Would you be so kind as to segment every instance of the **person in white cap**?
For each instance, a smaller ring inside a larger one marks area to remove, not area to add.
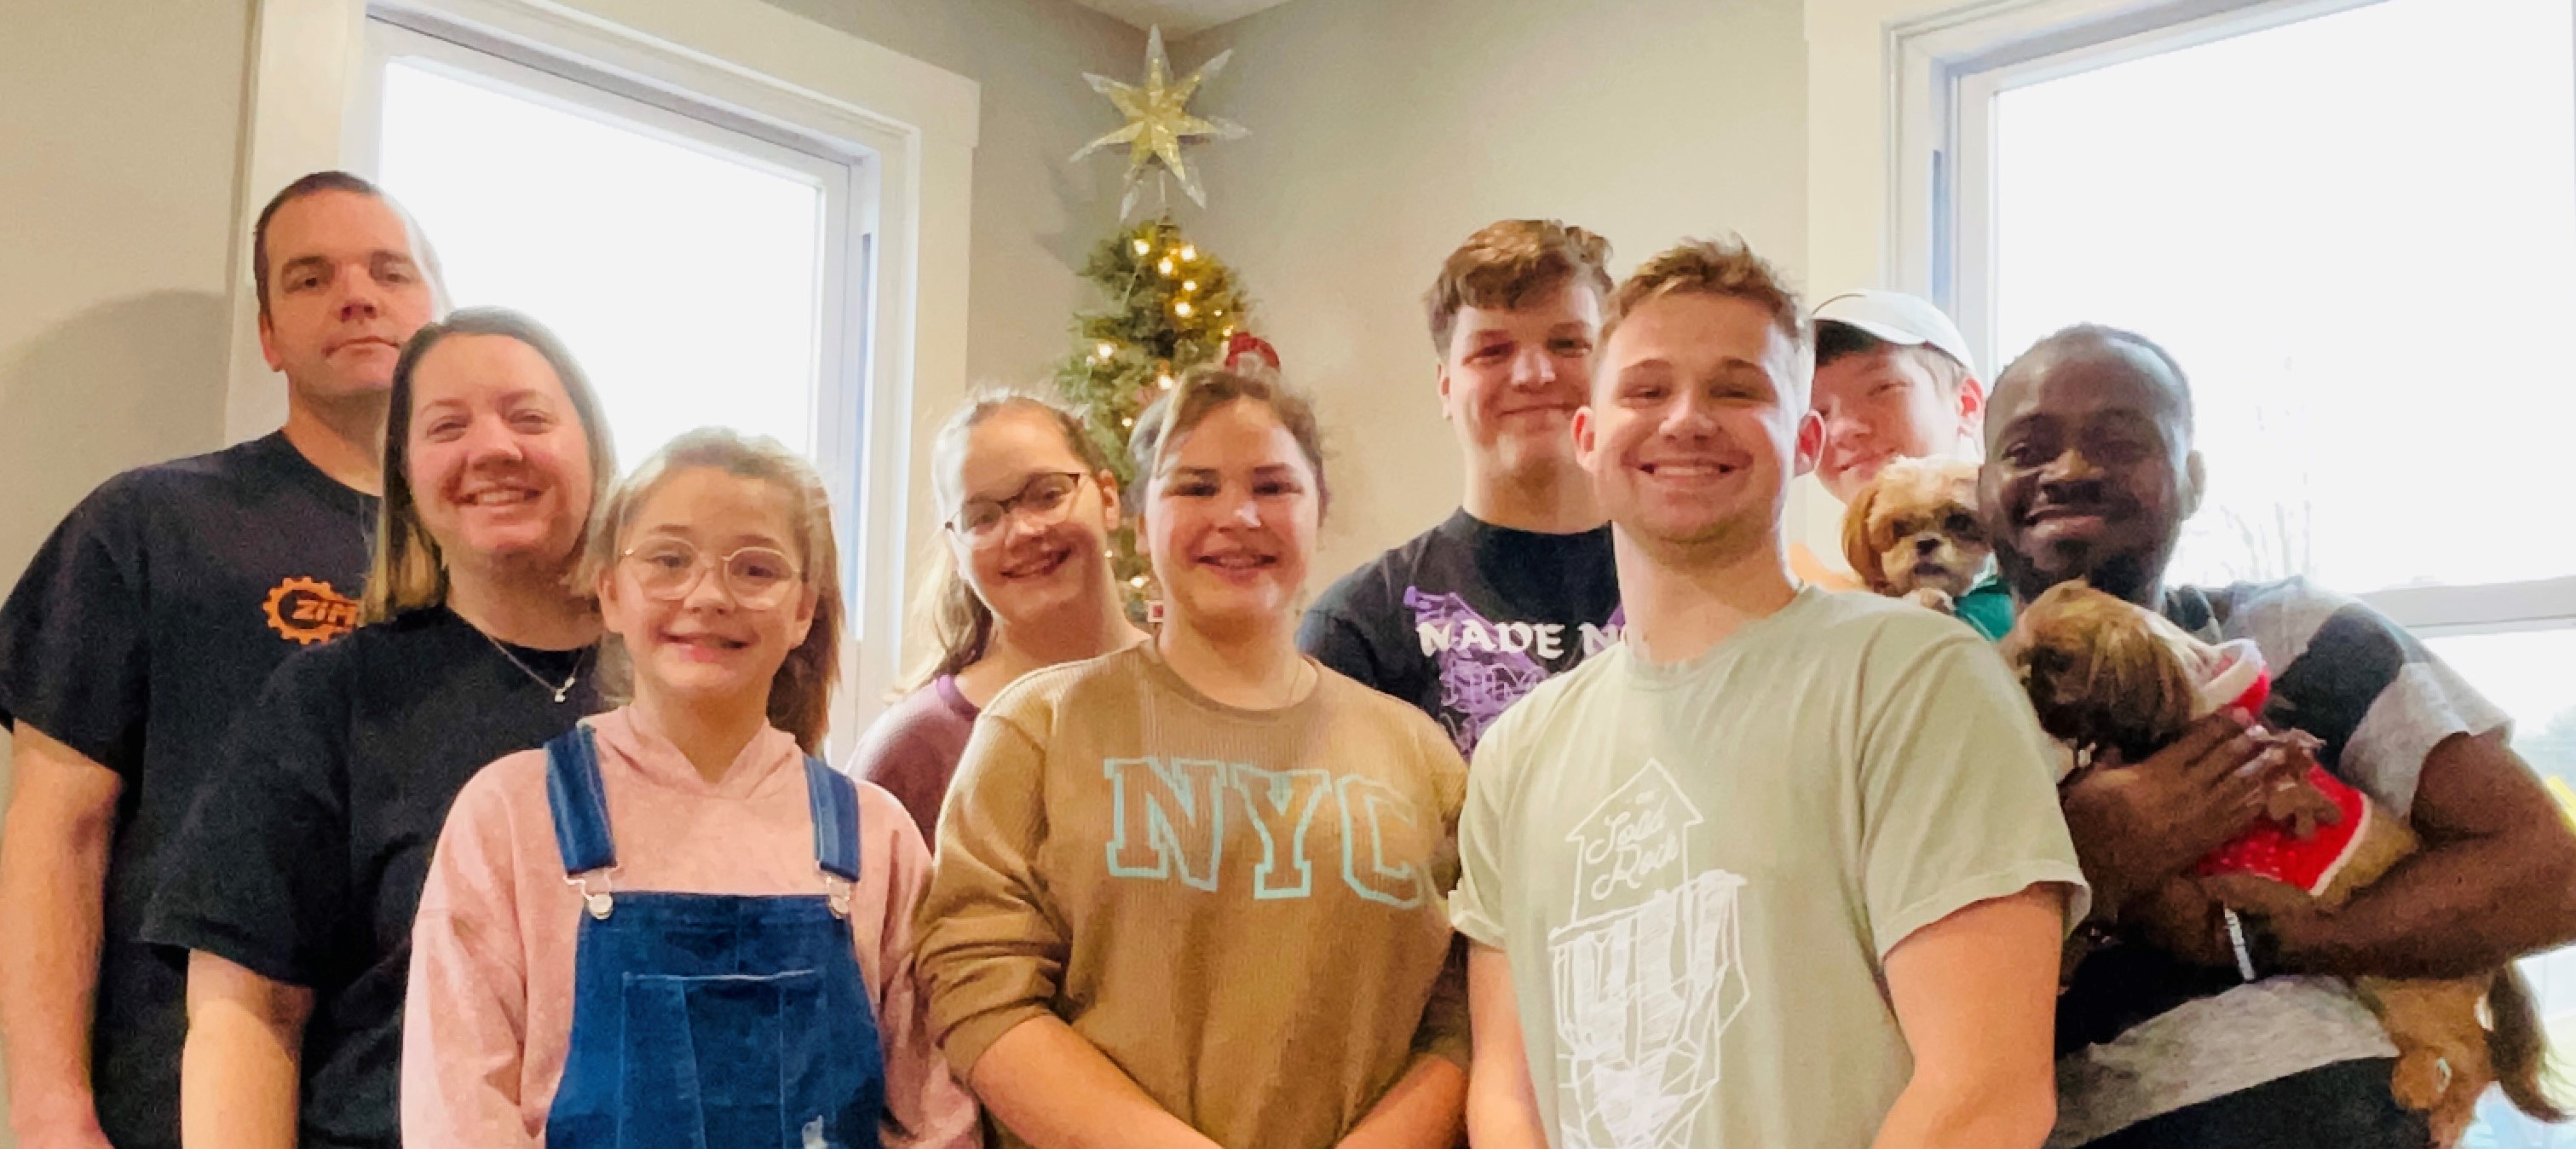
[[[1816,475],[1835,500],[1846,504],[1890,460],[1909,457],[1980,458],[1986,394],[1965,339],[1955,324],[1929,301],[1897,292],[1866,290],[1835,295],[1813,310],[1817,347],[1812,405],[1824,425],[1825,440]]]

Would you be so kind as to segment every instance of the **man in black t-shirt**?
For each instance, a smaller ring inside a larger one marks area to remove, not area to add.
[[[2506,747],[2506,717],[2411,635],[2364,604],[2297,579],[2208,589],[2167,584],[2166,565],[2203,488],[2203,464],[2193,445],[2191,390],[2179,364],[2152,340],[2110,328],[2076,327],[2044,339],[2000,375],[1988,419],[1979,500],[2006,581],[2023,604],[2060,582],[2078,579],[2162,614],[2207,641],[2252,640],[2272,675],[2261,722],[2317,736],[2321,765],[2417,830],[2424,847],[2330,914],[2298,899],[2210,908],[2197,935],[2164,915],[2167,949],[2117,934],[2078,963],[2059,1002],[2059,1116],[2051,1145],[2121,1149],[2244,1144],[2290,1149],[2414,1149],[2428,1144],[2425,1119],[2394,1100],[2388,1036],[2352,987],[2352,978],[2463,977],[2576,937],[2576,840],[2538,778]],[[2119,770],[2095,771],[2063,788],[2062,805],[2102,923],[2136,921],[2153,903],[2144,897],[2252,824],[2255,746],[2227,715],[2213,715],[2172,747]]]
[[[363,179],[327,171],[298,179],[264,207],[253,232],[262,352],[288,381],[289,415],[282,431],[222,451],[130,471],[103,484],[68,515],[33,559],[0,610],[0,721],[10,726],[15,780],[0,848],[0,1027],[5,1029],[11,1120],[23,1149],[174,1149],[178,1144],[178,1071],[184,1031],[184,966],[137,937],[160,851],[207,777],[234,717],[287,655],[352,628],[375,515],[387,391],[400,347],[437,309],[429,261],[402,213]]]
[[[1608,244],[1598,236],[1556,221],[1508,220],[1487,226],[1449,256],[1426,299],[1443,408],[1466,454],[1465,504],[1444,522],[1338,580],[1313,604],[1300,627],[1299,645],[1326,665],[1430,713],[1467,754],[1501,711],[1533,687],[1616,640],[1620,623],[1609,527],[1574,456],[1570,418],[1589,397],[1594,344],[1608,290]]]

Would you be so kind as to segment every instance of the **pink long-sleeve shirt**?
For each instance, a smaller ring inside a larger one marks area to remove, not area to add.
[[[505,757],[476,776],[459,795],[442,834],[416,917],[401,1078],[402,1137],[409,1149],[494,1149],[539,1146],[569,1049],[573,1013],[576,938],[584,912],[579,892],[567,884],[547,799],[545,754],[534,750]],[[627,707],[592,720],[610,824],[618,849],[617,890],[740,895],[820,894],[802,754],[791,736],[772,727],[755,736],[720,781],[710,782],[649,722]],[[905,808],[880,788],[861,783],[861,881],[854,891],[850,921],[856,953],[885,1051],[888,1147],[968,1147],[977,1144],[978,1112],[934,1045],[915,981],[910,917],[928,879],[930,856]]]

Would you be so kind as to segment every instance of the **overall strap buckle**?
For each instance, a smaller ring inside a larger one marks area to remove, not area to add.
[[[618,868],[612,867],[569,875],[565,878],[566,884],[575,888],[581,895],[586,910],[593,919],[604,920],[609,918],[614,908],[613,876]],[[602,887],[594,892],[589,883],[595,877]]]
[[[611,879],[617,869],[616,851],[609,828],[604,789],[597,766],[595,741],[585,721],[546,744],[549,806],[558,847],[566,873],[565,882],[580,892],[587,912],[595,920],[606,920],[615,907]],[[594,877],[600,888],[591,888]]]
[[[824,880],[828,905],[836,917],[846,920],[850,916],[855,883],[861,878],[859,836],[860,817],[856,785],[846,776],[810,755],[806,760],[809,802],[814,825],[817,868]]]

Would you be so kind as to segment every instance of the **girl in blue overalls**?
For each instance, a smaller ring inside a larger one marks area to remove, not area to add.
[[[841,604],[827,494],[809,465],[773,442],[706,429],[677,439],[620,485],[595,522],[586,572],[632,684],[632,701],[540,749],[500,760],[467,785],[444,828],[416,922],[402,1084],[403,1137],[409,1149],[739,1147],[972,1146],[977,1112],[932,1045],[914,983],[909,919],[930,861],[917,829],[893,798],[816,761],[837,663]]]

